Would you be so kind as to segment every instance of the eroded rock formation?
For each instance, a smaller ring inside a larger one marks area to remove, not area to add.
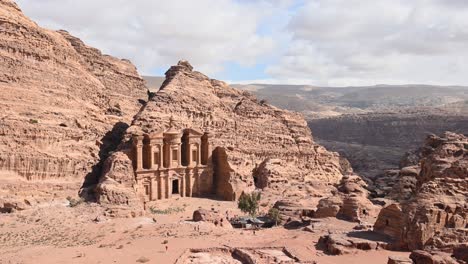
[[[447,132],[440,137],[432,135],[427,138],[420,162],[420,171],[416,176],[416,181],[415,193],[410,199],[399,204],[390,205],[382,210],[374,226],[374,230],[388,235],[395,239],[394,247],[408,249],[414,249],[435,248],[451,250],[454,246],[468,242],[468,234],[466,229],[468,224],[468,137],[461,135]]]
[[[13,171],[28,179],[71,178],[77,181],[82,181],[83,177],[92,170],[93,165],[111,149],[113,141],[120,141],[114,134],[125,129],[125,123],[129,123],[141,107],[139,99],[147,100],[147,92],[143,80],[129,61],[117,59],[103,54],[98,50],[87,46],[83,42],[64,31],[53,31],[42,28],[25,16],[12,0],[0,0],[0,124],[0,170]]]
[[[205,222],[211,223],[218,227],[218,226],[221,227],[232,228],[232,226],[228,219],[227,220],[226,216],[221,213],[217,211],[212,211],[204,209],[199,209],[193,212],[193,221],[198,222],[202,221]]]
[[[213,170],[213,193],[224,200],[235,200],[243,191],[252,191],[255,187],[252,172],[262,170],[262,162],[274,161],[281,164],[281,176],[288,184],[281,187],[280,194],[287,189],[303,197],[310,195],[303,191],[305,186],[314,182],[323,182],[327,184],[338,183],[342,176],[342,163],[338,155],[327,151],[322,147],[314,143],[310,132],[304,119],[298,114],[285,111],[259,101],[250,93],[232,88],[223,82],[211,79],[201,73],[195,71],[187,61],[180,61],[177,66],[172,66],[166,73],[166,79],[158,92],[153,94],[149,101],[136,116],[121,146],[121,151],[132,156],[131,136],[153,133],[171,127],[177,131],[190,128],[199,131],[209,131],[212,135],[210,141],[213,151],[209,154]],[[271,171],[261,172],[265,185],[274,188],[274,176],[268,175]]]
[[[140,214],[143,209],[141,201],[133,189],[135,182],[134,174],[132,168],[132,163],[128,156],[120,152],[116,152],[109,157],[105,162],[103,167],[102,174],[96,187],[95,186],[96,201],[102,205],[106,206],[111,210],[110,214],[120,216],[132,216]]]
[[[367,185],[362,178],[356,175],[344,176],[339,186],[338,184],[337,190],[334,195],[320,200],[315,215],[316,218],[331,217],[336,217],[350,221],[359,222],[364,218],[375,215],[379,208],[373,204],[368,198],[369,194],[368,190],[366,189]]]

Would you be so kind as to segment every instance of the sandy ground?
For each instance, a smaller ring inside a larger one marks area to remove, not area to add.
[[[409,256],[407,252],[391,252],[382,250],[365,252],[360,250],[356,255],[329,256],[315,249],[315,245],[322,233],[313,233],[300,230],[288,230],[282,227],[260,230],[254,235],[252,231],[217,227],[208,223],[196,223],[191,221],[193,211],[199,208],[213,209],[237,215],[236,203],[197,198],[178,198],[158,203],[158,210],[172,208],[175,212],[168,214],[150,214],[146,217],[123,219],[111,219],[100,217],[103,209],[96,204],[81,204],[75,207],[69,207],[64,203],[55,202],[12,214],[0,214],[0,263],[173,263],[189,248],[236,247],[285,247],[299,257],[302,262],[315,261],[319,263],[386,263],[389,255]],[[350,230],[356,224],[334,219],[325,219],[322,224],[325,230],[343,231]],[[200,227],[200,231],[195,230],[196,225]],[[101,221],[94,221],[97,217]]]

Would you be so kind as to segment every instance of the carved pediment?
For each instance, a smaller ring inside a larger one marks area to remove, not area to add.
[[[183,130],[184,134],[189,134],[191,136],[196,136],[200,137],[203,136],[204,133],[201,132],[192,128],[188,128]]]

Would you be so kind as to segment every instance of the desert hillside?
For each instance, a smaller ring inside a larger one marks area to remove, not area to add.
[[[340,88],[286,85],[232,85],[199,72],[186,60],[180,60],[165,72],[165,77],[142,77],[130,61],[106,55],[64,30],[55,31],[43,28],[27,17],[13,0],[0,0],[0,201],[0,263],[149,263],[200,264],[410,264],[468,264],[468,138],[467,87],[443,87],[420,85],[353,87]],[[138,20],[126,19],[113,9],[108,13],[115,19],[131,24],[133,34],[145,26],[139,22],[157,19],[160,26],[164,16],[176,21],[177,37],[184,36],[180,22],[186,23],[201,3],[197,2],[192,11],[183,14],[183,21],[158,10],[151,9],[150,17],[138,16]],[[155,58],[169,58],[164,52],[177,54],[172,29],[163,26],[166,42],[150,40],[153,45],[171,45],[170,51],[159,46],[147,54],[138,49],[128,49]],[[200,32],[219,31],[190,25],[190,39],[197,39]],[[135,37],[112,23],[112,32],[129,39]],[[221,7],[214,17],[226,18],[222,12],[230,1],[220,1]],[[106,18],[93,1],[93,18]],[[89,3],[75,1],[72,11],[77,13]],[[214,42],[225,38],[233,48],[231,31]],[[275,1],[259,1],[263,10]],[[249,2],[242,15],[257,5]],[[230,62],[221,60],[219,66],[229,68]],[[64,2],[52,1],[52,9]],[[244,1],[234,1],[237,9]],[[79,25],[85,24],[83,19],[77,19]],[[177,16],[181,6],[176,3]]]
[[[103,54],[98,50],[88,46],[65,31],[53,31],[42,28],[25,16],[14,2],[7,0],[1,0],[0,5],[0,19],[1,23],[0,40],[0,73],[0,107],[1,111],[0,144],[0,169],[14,172],[28,179],[71,178],[76,181],[81,181],[99,160],[104,153],[127,127],[133,116],[140,109],[142,101],[147,100],[147,93],[144,81],[139,75],[135,67],[127,60],[119,59]]]
[[[424,137],[429,134],[439,134],[445,131],[452,131],[468,135],[468,112],[466,107],[468,100],[468,87],[458,86],[404,85],[382,85],[363,87],[319,87],[307,85],[280,85],[252,84],[250,85],[233,85],[241,89],[251,91],[259,97],[276,106],[303,113],[306,118],[316,140],[329,149],[338,152],[349,160],[357,172],[363,175],[371,177],[377,176],[384,170],[398,168],[400,161],[406,152],[414,150],[423,143]]]

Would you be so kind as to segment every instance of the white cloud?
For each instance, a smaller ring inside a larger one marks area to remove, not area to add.
[[[305,83],[317,85],[359,85],[416,83],[468,85],[468,0],[320,0],[199,0],[195,1],[173,0],[79,0],[17,0],[24,12],[45,27],[57,29],[62,28],[81,38],[87,43],[115,56],[131,59],[138,67],[141,73],[146,74],[157,68],[166,68],[182,58],[187,59],[199,70],[211,75],[222,72],[226,63],[236,63],[244,66],[267,62],[264,74],[259,73],[257,79],[275,83]],[[225,75],[234,80],[239,80],[238,72],[231,72]]]
[[[307,2],[291,20],[287,29],[292,35],[290,47],[276,65],[272,65],[266,70],[269,74],[280,79],[308,79],[315,84],[326,85],[369,85],[381,83],[400,84],[405,83],[460,84],[468,84],[466,73],[468,69],[468,51],[466,47],[468,43],[468,1],[454,0],[416,0],[412,1],[402,0],[318,0]]]
[[[187,1],[175,0],[171,1],[159,0],[82,0],[78,1],[66,0],[18,0],[18,3],[25,13],[44,27],[55,29],[64,29],[81,38],[88,44],[97,47],[106,53],[132,60],[142,73],[148,73],[155,68],[171,66],[180,59],[187,59],[199,70],[212,74],[221,70],[225,62],[234,61],[241,64],[253,64],[260,57],[272,52],[274,45],[273,37],[258,34],[258,25],[285,3],[274,5],[268,1],[259,1],[242,3],[234,0],[207,0]]]

